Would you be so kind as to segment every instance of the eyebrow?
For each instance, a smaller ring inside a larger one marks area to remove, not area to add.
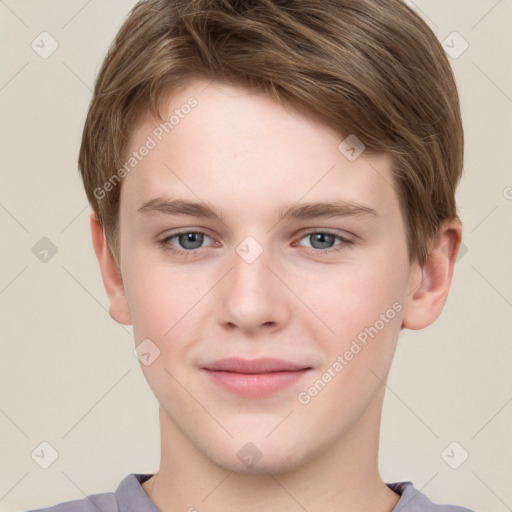
[[[313,219],[319,217],[337,217],[360,216],[373,216],[378,217],[379,215],[377,211],[369,206],[353,201],[335,200],[337,201],[303,203],[301,204],[292,204],[286,205],[279,210],[279,220],[290,218],[303,219]]]
[[[185,215],[198,217],[212,219],[224,222],[224,218],[222,213],[217,213],[213,208],[202,202],[195,202],[187,200],[177,199],[155,198],[144,203],[138,210],[139,212],[152,214],[157,213],[161,213],[174,216],[179,215]]]
[[[312,219],[320,217],[337,217],[360,216],[369,216],[378,217],[379,215],[377,211],[369,206],[353,201],[336,200],[337,201],[301,203],[287,203],[279,209],[278,216],[279,221],[286,219]],[[144,203],[137,211],[148,214],[161,213],[172,216],[181,215],[185,215],[209,219],[217,220],[224,223],[225,219],[222,213],[217,213],[215,209],[203,202],[196,202],[180,199],[154,198]]]

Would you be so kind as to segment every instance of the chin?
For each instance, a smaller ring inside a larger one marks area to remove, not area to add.
[[[242,446],[232,446],[222,452],[218,451],[214,452],[205,453],[206,457],[216,465],[226,470],[242,475],[276,475],[289,473],[298,469],[310,460],[314,458],[314,454],[298,453],[297,447],[284,447],[281,443],[278,447],[267,442],[261,449],[252,443],[246,443]]]
[[[263,460],[263,458],[253,465],[247,465],[236,459],[227,461],[223,460],[219,465],[224,469],[242,475],[278,475],[290,473],[300,468],[301,464],[300,461],[278,460],[273,456],[270,460]]]

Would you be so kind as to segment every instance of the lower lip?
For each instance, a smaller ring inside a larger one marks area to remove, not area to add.
[[[234,372],[205,370],[214,383],[226,390],[230,392],[241,396],[255,398],[260,398],[271,395],[295,383],[305,375],[308,369],[267,373],[255,374],[246,374]]]

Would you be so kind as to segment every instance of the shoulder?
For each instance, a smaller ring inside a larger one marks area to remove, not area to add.
[[[412,482],[408,481],[406,482],[402,482],[387,484],[390,489],[391,489],[402,496],[391,512],[475,512],[467,508],[460,506],[448,504],[438,504],[434,503],[424,494],[415,488]]]
[[[65,502],[48,507],[35,510],[30,510],[25,512],[129,512],[133,511],[158,512],[158,510],[149,499],[141,485],[145,481],[153,475],[144,473],[131,473],[122,480],[114,492],[103,493],[90,495],[84,498]]]
[[[29,512],[98,512],[99,509],[102,512],[118,512],[117,500],[114,493],[103,493],[101,494],[94,494],[81,499],[65,502],[41,509],[26,511]]]

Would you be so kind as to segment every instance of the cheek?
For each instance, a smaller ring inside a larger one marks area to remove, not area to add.
[[[341,265],[321,277],[317,276],[312,276],[303,280],[298,294],[317,316],[319,321],[315,325],[325,324],[326,330],[326,335],[332,339],[343,340],[351,339],[363,330],[378,321],[381,315],[385,314],[391,308],[387,316],[394,320],[399,306],[393,304],[402,304],[404,295],[405,279],[402,263],[395,258],[387,258],[381,253],[381,257],[348,265]]]
[[[201,306],[196,304],[204,291],[197,286],[190,286],[190,278],[187,278],[175,268],[160,265],[156,262],[149,263],[147,258],[138,261],[134,256],[130,262],[126,261],[127,273],[130,277],[125,284],[126,292],[132,318],[135,346],[141,345],[150,355],[149,365],[141,359],[141,368],[149,385],[162,404],[169,400],[179,401],[182,407],[188,407],[186,399],[181,403],[179,382],[186,386],[189,375],[185,372],[189,348],[198,338],[195,332],[197,322],[193,312]]]
[[[381,280],[378,284],[367,274],[352,273],[350,277],[340,278],[328,289],[318,296],[323,301],[318,310],[322,312],[322,320],[334,330],[336,334],[318,334],[310,339],[317,341],[317,346],[323,353],[323,363],[310,381],[305,383],[298,392],[297,400],[313,418],[315,414],[336,431],[348,422],[356,421],[364,412],[381,388],[391,365],[401,324],[401,312],[402,306],[399,300],[394,300],[395,290],[390,282]],[[325,330],[320,324],[310,336]]]
[[[205,279],[193,278],[178,265],[171,265],[156,251],[150,251],[142,247],[137,247],[134,243],[133,247],[128,248],[124,260],[123,269],[125,289],[134,328],[134,332],[138,334],[135,341],[139,341],[140,336],[164,340],[174,325],[181,325],[181,319],[187,316],[202,295],[207,284]]]
[[[159,279],[153,270],[146,272],[142,271],[130,270],[130,279],[125,284],[125,288],[130,309],[132,319],[136,342],[138,342],[140,337],[149,338],[161,338],[166,331],[171,327],[171,322],[173,318],[173,312],[172,304],[169,304],[169,284],[163,279]]]
[[[134,337],[136,347],[145,340],[151,340],[150,347],[159,355],[151,365],[142,367],[147,379],[154,391],[162,386],[168,390],[176,387],[168,372],[184,383],[189,377],[186,372],[192,350],[205,336],[204,317],[209,318],[207,308],[212,306],[204,297],[212,286],[207,275],[201,280],[193,278],[177,266],[173,266],[157,261],[151,261],[150,255],[141,254],[139,259],[135,252],[126,263],[128,279],[125,285],[132,320]]]
[[[392,360],[401,325],[405,279],[404,265],[408,263],[398,255],[382,252],[376,258],[344,267],[340,266],[332,273],[331,278],[317,281],[314,288],[309,280],[303,284],[304,301],[311,303],[320,320],[315,321],[311,339],[320,340],[325,357],[321,372],[329,372],[336,375],[334,387],[348,400],[370,394],[379,384],[379,379],[371,371],[383,379],[388,370]]]

